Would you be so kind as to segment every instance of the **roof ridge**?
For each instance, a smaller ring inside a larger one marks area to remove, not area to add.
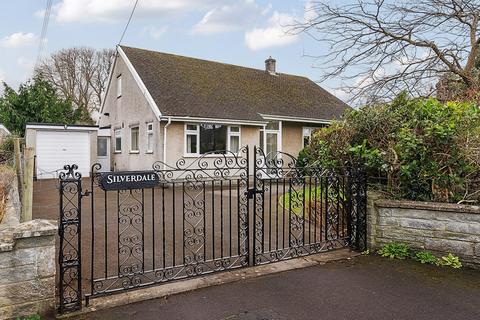
[[[211,63],[220,64],[233,67],[247,69],[263,73],[267,73],[267,70],[261,69],[229,63],[199,58],[188,56],[172,53],[141,48],[122,45],[118,45],[122,48],[125,48],[144,51],[159,54],[167,55],[182,58],[191,59],[199,61]],[[316,84],[316,82],[305,76],[301,75],[291,74],[287,73],[277,72],[275,76],[281,75],[285,76],[303,78],[311,81]]]

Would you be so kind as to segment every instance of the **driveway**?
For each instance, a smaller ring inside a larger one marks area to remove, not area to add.
[[[239,254],[239,212],[242,208],[239,201],[245,190],[238,189],[235,181],[217,182],[213,188],[210,182],[201,182],[195,185],[178,183],[169,187],[131,191],[111,191],[105,192],[98,187],[94,187],[94,194],[82,199],[82,265],[83,293],[90,294],[95,286],[90,280],[112,279],[101,283],[102,289],[95,289],[99,292],[105,288],[112,289],[137,285],[121,281],[123,276],[145,271],[146,277],[140,281],[147,282],[157,281],[156,275],[164,276],[161,271],[184,265],[186,260],[201,261],[204,257],[207,262],[203,268],[208,269],[218,268],[219,259],[232,266],[237,267],[241,265],[241,259],[236,258]],[[264,217],[262,244],[258,241],[256,245],[266,252],[288,247],[289,212],[277,203],[283,192],[270,184],[263,205],[263,213],[253,210],[253,203],[249,200],[251,220],[255,211],[258,217]],[[39,180],[34,183],[33,218],[59,219],[59,183],[57,179],[51,180]],[[291,236],[303,237],[305,243],[320,242],[325,236],[325,229],[320,218],[318,223],[309,220],[304,225],[304,234],[301,227],[294,230]],[[84,179],[83,184],[83,192],[92,190],[89,179]],[[343,235],[345,231],[345,222],[340,222],[342,226],[336,230]],[[76,198],[74,194],[71,201],[76,204]],[[250,236],[252,246],[253,229]],[[189,272],[185,267],[181,272]],[[262,227],[259,220],[256,225]]]
[[[458,270],[421,264],[413,261],[390,260],[376,256],[362,256],[351,260],[328,263],[326,265],[294,270],[268,276],[203,289],[162,299],[152,300],[96,312],[76,319],[123,319],[152,319],[242,320],[331,319],[374,320],[399,319],[432,320],[450,319],[475,320],[480,319],[480,272],[466,268]]]

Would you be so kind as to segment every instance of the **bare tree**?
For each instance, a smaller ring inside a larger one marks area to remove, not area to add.
[[[36,73],[41,75],[47,81],[53,85],[60,95],[72,101],[76,107],[83,108],[86,113],[91,115],[98,111],[102,103],[102,95],[106,88],[110,68],[114,51],[110,49],[96,50],[92,48],[77,47],[73,48],[63,49],[53,54],[47,59],[42,62],[36,69]]]
[[[453,76],[468,88],[477,90],[480,86],[480,80],[474,66],[479,51],[480,39],[479,23],[480,15],[480,0],[390,0],[352,0],[351,4],[340,5],[330,4],[323,1],[312,1],[306,9],[306,19],[292,27],[292,32],[305,32],[315,39],[329,45],[326,54],[310,56],[320,59],[323,71],[322,81],[337,76],[347,83],[346,87],[353,98],[366,97],[375,99],[395,96],[399,91],[406,90],[410,95],[423,96],[434,94],[435,83],[446,75]]]

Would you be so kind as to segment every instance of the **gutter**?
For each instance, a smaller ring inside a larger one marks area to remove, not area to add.
[[[167,129],[170,125],[172,121],[171,117],[168,117],[168,121],[164,127],[163,142],[163,170],[167,169],[166,168],[166,160],[167,142]]]

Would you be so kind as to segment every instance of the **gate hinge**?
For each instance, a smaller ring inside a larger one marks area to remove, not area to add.
[[[247,195],[247,199],[253,199],[254,195],[258,193],[259,193],[263,194],[264,192],[263,190],[259,190],[256,188],[251,188],[247,189],[247,190],[245,194]]]

